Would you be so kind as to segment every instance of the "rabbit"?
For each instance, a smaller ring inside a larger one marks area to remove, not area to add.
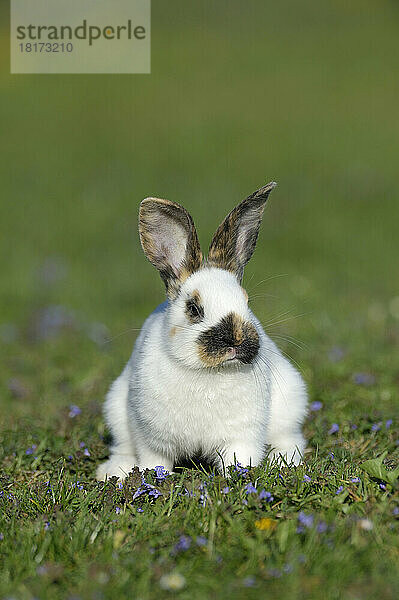
[[[162,466],[170,473],[177,461],[200,453],[223,473],[227,466],[236,464],[256,466],[265,458],[270,447],[269,460],[278,460],[289,465],[299,465],[306,445],[301,429],[307,410],[307,391],[302,377],[265,333],[260,323],[248,306],[248,295],[241,285],[244,268],[254,251],[267,198],[277,183],[271,182],[250,195],[231,211],[216,231],[209,249],[207,260],[203,259],[193,219],[184,207],[169,200],[148,197],[141,202],[139,213],[139,235],[144,254],[159,272],[166,288],[167,299],[147,318],[137,339],[129,362],[109,390],[104,407],[105,419],[113,437],[109,460],[99,466],[96,477],[101,480],[115,476],[123,480],[136,465],[141,470]]]

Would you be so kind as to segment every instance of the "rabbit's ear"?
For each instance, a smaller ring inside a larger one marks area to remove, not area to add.
[[[244,268],[254,252],[260,226],[266,201],[271,191],[278,184],[271,182],[252,194],[244,200],[229,213],[217,230],[213,238],[210,246],[207,260],[209,265],[227,270],[235,274],[237,278],[241,283]]]
[[[178,204],[167,200],[155,198],[146,198],[141,202],[139,214],[139,231],[142,248],[150,262],[158,269],[165,284],[168,296],[172,298],[176,296],[180,286],[190,275],[201,267],[202,255],[193,219],[183,207]]]

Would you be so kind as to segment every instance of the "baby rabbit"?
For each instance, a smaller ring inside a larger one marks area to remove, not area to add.
[[[148,317],[138,337],[131,357],[122,373],[111,386],[104,407],[105,418],[113,437],[110,459],[98,467],[97,478],[124,477],[135,467],[151,469],[161,464],[171,472],[176,461],[200,453],[219,468],[236,463],[255,466],[265,458],[270,447],[269,459],[283,460],[292,465],[300,464],[305,445],[301,425],[306,415],[307,393],[302,378],[267,335],[248,306],[248,295],[241,285],[244,267],[253,254],[267,198],[276,184],[272,182],[255,192],[233,209],[216,231],[210,246],[207,261],[203,259],[194,223],[189,213],[179,204],[164,199],[146,198],[140,203],[139,230],[142,248],[148,259],[158,270],[166,288],[167,300]]]

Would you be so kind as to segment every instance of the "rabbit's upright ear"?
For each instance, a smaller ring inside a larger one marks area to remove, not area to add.
[[[208,260],[209,265],[227,270],[235,274],[238,280],[242,281],[244,267],[251,257],[254,251],[266,201],[271,191],[278,184],[270,182],[252,194],[244,200],[229,213],[217,230],[213,238],[209,249]]]
[[[201,267],[202,255],[193,219],[183,207],[178,204],[167,200],[155,198],[146,198],[141,202],[139,214],[139,231],[142,248],[150,262],[158,269],[166,287],[167,295],[171,298],[176,297],[181,284],[194,272]]]

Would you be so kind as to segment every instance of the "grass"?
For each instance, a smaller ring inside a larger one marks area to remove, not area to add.
[[[314,1],[273,3],[222,1],[153,0],[151,76],[9,76],[7,29],[0,27],[0,98],[4,154],[0,167],[2,185],[0,233],[0,378],[1,382],[0,517],[0,598],[169,598],[304,598],[330,600],[395,599],[398,587],[399,488],[395,470],[399,463],[398,382],[399,305],[397,282],[397,224],[399,216],[397,164],[398,108],[397,6],[363,2],[321,4]],[[157,194],[183,203],[194,216],[204,249],[219,222],[235,203],[271,178],[280,183],[270,199],[256,252],[244,276],[254,310],[276,342],[302,369],[313,406],[305,426],[308,448],[303,466],[292,470],[267,465],[227,478],[195,468],[157,481],[153,472],[144,477],[162,494],[134,496],[142,481],[136,474],[120,489],[115,482],[95,483],[95,467],[107,454],[107,435],[100,411],[106,389],[121,370],[144,318],[164,296],[160,280],[141,252],[136,231],[137,206],[143,197]],[[249,483],[273,495],[272,502],[246,491]],[[3,4],[1,22],[8,23]]]

